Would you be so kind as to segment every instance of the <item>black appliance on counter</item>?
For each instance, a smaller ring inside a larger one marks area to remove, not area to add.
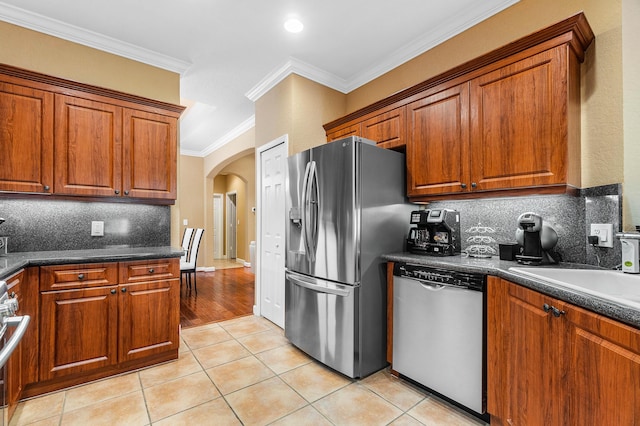
[[[407,241],[407,249],[410,253],[442,256],[458,254],[461,252],[460,235],[460,212],[448,209],[434,209],[432,210],[418,210],[411,213],[410,225],[416,225],[410,229]]]
[[[558,239],[558,235],[554,228],[545,222],[542,217],[532,212],[527,212],[520,215],[518,219],[518,228],[516,231],[516,241],[523,247],[521,254],[515,256],[518,262],[524,264],[552,264],[557,262],[549,251],[557,244]]]

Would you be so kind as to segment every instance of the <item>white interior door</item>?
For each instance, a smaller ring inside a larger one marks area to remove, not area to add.
[[[236,254],[236,243],[237,237],[236,232],[237,228],[236,209],[236,192],[227,193],[227,207],[226,211],[227,223],[227,259],[235,259],[237,255]]]
[[[270,148],[261,152],[260,157],[260,236],[259,252],[260,256],[259,266],[260,286],[260,311],[263,316],[279,326],[284,328],[284,299],[285,277],[285,185],[287,148],[285,139]]]
[[[224,223],[223,215],[223,194],[214,194],[213,201],[213,220],[214,228],[213,232],[214,242],[214,251],[213,255],[214,259],[219,259],[223,258],[223,221]]]

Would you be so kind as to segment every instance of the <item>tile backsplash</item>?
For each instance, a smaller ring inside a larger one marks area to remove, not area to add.
[[[170,207],[138,204],[55,200],[9,199],[0,199],[0,217],[5,218],[5,223],[0,224],[0,236],[8,236],[8,252],[92,249],[123,247],[149,247],[170,245]],[[91,237],[91,221],[104,221],[104,237]]]
[[[580,196],[560,195],[548,195],[433,202],[428,205],[429,209],[446,208],[458,210],[461,214],[462,250],[471,245],[474,238],[480,235],[491,236],[495,242],[490,244],[497,252],[499,243],[515,242],[518,216],[525,212],[533,212],[541,216],[545,222],[553,226],[559,237],[558,242],[553,251],[562,261],[598,265],[608,268],[616,267],[621,261],[620,240],[614,239],[614,248],[595,248],[587,245],[587,236],[591,223],[613,223],[614,232],[619,232],[621,228],[621,185],[616,184],[580,190]]]

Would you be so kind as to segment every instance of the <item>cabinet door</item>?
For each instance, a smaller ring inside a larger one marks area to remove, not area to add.
[[[9,83],[0,82],[0,191],[37,192],[48,192],[53,184],[53,144],[54,94],[47,92]]]
[[[466,192],[469,173],[469,155],[468,151],[469,127],[469,105],[468,84],[465,83],[442,91],[407,105],[408,124],[407,157],[407,183],[409,196]]]
[[[471,104],[471,180],[477,190],[488,190],[562,184],[567,183],[567,110],[567,70],[566,47],[557,47],[478,77],[470,82]]]
[[[566,385],[563,380],[564,364],[563,360],[562,321],[543,309],[544,304],[562,309],[563,305],[559,302],[536,292],[503,280],[493,279],[488,286],[487,312],[489,313],[487,349],[488,365],[488,411],[508,424],[521,425],[563,424],[563,391]]]
[[[175,279],[165,280],[145,283],[126,285],[120,285],[120,311],[119,320],[120,338],[119,361],[123,362],[158,354],[179,348],[179,319],[180,315],[179,296],[179,280]]]
[[[123,191],[123,195],[132,197],[166,199],[176,199],[177,159],[177,118],[135,110],[124,109]]]
[[[406,141],[406,109],[402,107],[378,115],[366,120],[362,124],[362,137],[375,141],[377,145],[386,148],[397,148],[405,145]]]
[[[327,142],[344,138],[351,136],[361,136],[361,123],[354,123],[345,127],[327,132]]]
[[[117,342],[118,300],[116,286],[41,293],[41,363],[40,367],[41,381],[72,374],[85,372],[103,367],[112,366],[117,363]]]
[[[55,182],[54,193],[59,194],[94,196],[117,196],[121,191],[122,120],[122,109],[116,106],[70,96],[56,95],[55,166]]]
[[[640,423],[640,331],[636,329],[577,307],[568,307],[565,316],[568,326],[568,343],[569,371],[565,386],[570,392],[566,424],[584,425],[591,424],[631,425]]]

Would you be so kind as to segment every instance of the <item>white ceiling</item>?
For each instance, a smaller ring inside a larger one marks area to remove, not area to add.
[[[349,92],[511,5],[519,0],[395,0],[113,0],[2,0],[0,4],[0,19],[12,23],[180,73],[182,104],[190,107],[181,118],[181,147],[183,154],[204,156],[254,125],[254,101],[289,74],[293,72],[345,93]],[[284,19],[296,15],[304,24],[304,32],[288,34],[283,28]]]

